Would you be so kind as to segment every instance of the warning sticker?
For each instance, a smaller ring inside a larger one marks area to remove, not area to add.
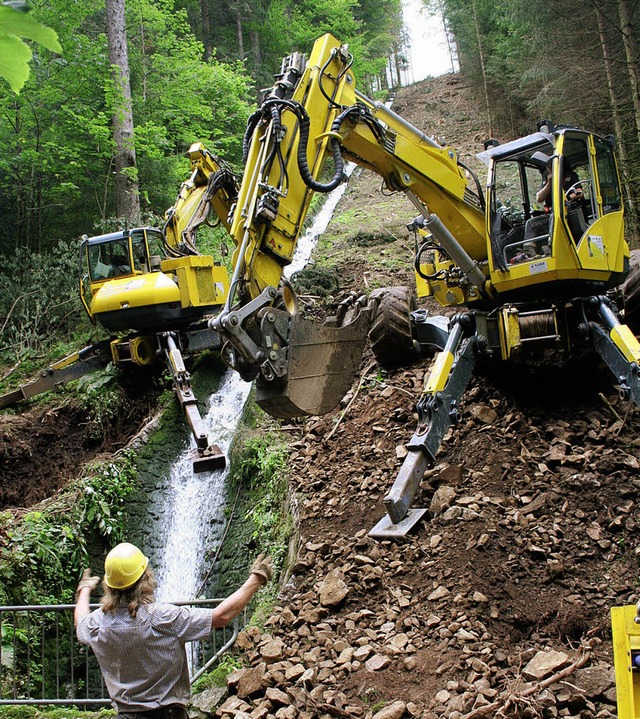
[[[548,270],[547,260],[530,263],[529,268],[529,272],[531,275],[540,273],[544,272]]]

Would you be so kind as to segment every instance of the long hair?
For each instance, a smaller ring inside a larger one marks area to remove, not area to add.
[[[104,580],[102,584],[104,596],[101,601],[101,608],[104,613],[112,612],[121,607],[126,606],[129,614],[132,618],[136,617],[139,608],[144,604],[152,603],[155,599],[154,594],[157,584],[155,579],[151,570],[147,567],[138,581],[132,586],[126,589],[115,589],[108,586]]]

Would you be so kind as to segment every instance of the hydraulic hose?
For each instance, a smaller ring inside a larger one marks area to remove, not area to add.
[[[318,182],[313,178],[307,162],[307,148],[309,136],[310,121],[306,112],[300,119],[300,134],[297,157],[300,174],[307,187],[317,192],[327,193],[335,189],[347,179],[344,170],[344,162],[342,157],[340,141],[334,137],[329,140],[335,168],[333,178],[326,184]],[[332,122],[331,133],[338,133],[344,120],[350,115],[356,113],[360,116],[360,109],[354,106],[346,109]]]

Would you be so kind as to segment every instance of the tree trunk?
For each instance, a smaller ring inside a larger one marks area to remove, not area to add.
[[[243,38],[242,18],[241,14],[238,9],[236,12],[236,23],[237,35],[238,49],[239,59],[242,60],[246,57],[245,56]]]
[[[106,0],[107,20],[107,34],[112,75],[116,90],[116,105],[112,119],[115,150],[114,158],[116,217],[125,219],[129,224],[135,224],[139,221],[140,211],[134,138],[130,81],[125,20],[125,7],[124,0]]]
[[[211,25],[209,0],[200,0],[202,32],[202,40],[204,48],[204,54],[203,59],[206,61],[210,59],[213,53],[213,47],[211,33]]]
[[[251,42],[254,67],[257,71],[261,67],[262,63],[262,57],[260,41],[260,35],[258,31],[253,28],[250,32],[250,36]]]
[[[627,0],[618,0],[618,9],[623,42],[625,50],[627,68],[629,77],[629,82],[635,117],[636,128],[640,140],[640,71],[638,67],[638,47],[631,19],[631,12],[627,4]]]
[[[448,23],[447,19],[443,14],[442,18],[449,57],[451,62],[451,72],[455,74],[456,70],[457,53],[455,50],[455,40]]]
[[[395,63],[395,67],[397,79],[397,87],[401,87],[402,85],[401,65],[400,60],[400,53],[399,48],[397,42],[393,48],[393,58]]]
[[[482,76],[483,90],[487,116],[488,128],[489,137],[493,137],[492,120],[492,116],[489,95],[485,61],[477,11],[476,0],[472,3],[474,27],[476,36],[477,48]]]
[[[632,221],[635,225],[635,205],[628,178],[628,161],[622,123],[619,109],[619,105],[615,89],[614,68],[607,41],[605,29],[605,21],[602,12],[598,6],[595,10],[596,15],[599,38],[604,63],[605,75],[610,101],[615,133],[618,140],[618,150],[623,178],[623,183]]]

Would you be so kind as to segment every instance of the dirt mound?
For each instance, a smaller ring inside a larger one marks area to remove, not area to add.
[[[0,414],[0,508],[27,508],[52,495],[78,474],[86,464],[102,453],[112,453],[126,444],[129,438],[134,435],[151,410],[154,397],[144,393],[137,395],[133,392],[119,415],[111,419],[107,428],[97,432],[87,411],[81,408],[74,399],[67,397],[58,405],[32,408],[20,414]]]

